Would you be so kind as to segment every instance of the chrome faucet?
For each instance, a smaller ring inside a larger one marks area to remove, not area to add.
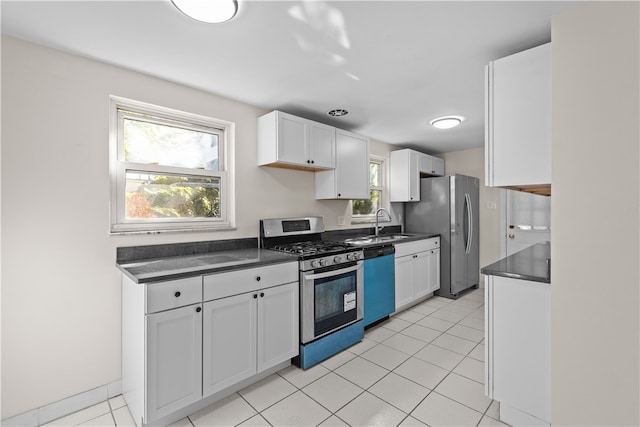
[[[385,219],[386,222],[391,222],[392,220],[390,214],[387,210],[383,208],[380,208],[376,210],[375,217],[375,236],[379,236],[379,232],[382,227],[379,227],[379,216],[380,212],[385,212],[388,219]]]

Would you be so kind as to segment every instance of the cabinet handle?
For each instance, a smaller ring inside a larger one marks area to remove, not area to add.
[[[174,296],[176,297],[180,297],[181,296],[181,292],[180,291],[176,291],[178,292],[175,292]]]
[[[259,276],[257,276],[256,279],[256,281],[261,281],[261,277]]]
[[[338,193],[338,197],[341,197],[341,195],[342,194]]]
[[[310,163],[312,162],[309,160],[307,160],[308,165]]]
[[[257,299],[258,295],[256,294],[254,294],[253,297],[255,299]]]
[[[315,163],[314,160],[311,160],[311,163],[314,164]]]
[[[264,292],[261,292],[260,295],[260,297],[264,297]]]
[[[196,310],[196,312],[199,312],[197,313],[201,312],[202,308],[201,307],[197,307]]]

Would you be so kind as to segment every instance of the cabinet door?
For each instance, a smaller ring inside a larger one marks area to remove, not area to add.
[[[413,301],[414,297],[414,284],[415,280],[414,263],[413,255],[400,257],[395,259],[395,288],[396,310],[401,307]]]
[[[349,199],[366,199],[370,198],[370,189],[369,185],[370,181],[369,160],[369,140],[365,137],[341,130],[336,130],[336,186],[338,198]]]
[[[427,292],[433,292],[440,289],[440,249],[434,249],[427,252],[428,265],[427,276]]]
[[[299,287],[297,282],[261,290],[259,294],[258,304],[257,371],[261,372],[295,356],[299,354],[299,319],[298,315]]]
[[[336,146],[336,130],[334,127],[311,121],[309,123],[309,145],[309,155],[312,166],[332,169],[335,168]]]
[[[315,187],[316,199],[370,199],[369,156],[369,142],[368,138],[346,131],[336,129],[336,165],[334,170],[315,172]]]
[[[258,292],[252,292],[207,302],[204,305],[203,334],[203,396],[207,396],[247,378],[256,373],[257,306]]]
[[[409,191],[409,201],[415,202],[420,201],[420,165],[421,157],[419,153],[412,150],[409,153],[409,175],[408,179]]]
[[[399,202],[420,201],[420,173],[423,167],[431,169],[431,165],[430,156],[410,149],[404,149],[391,152],[390,157],[390,198],[392,202]]]
[[[489,276],[488,286],[485,295],[487,295],[486,310],[489,326],[487,330],[487,357],[488,380],[491,396],[509,406],[546,421],[550,420],[550,298],[550,284],[493,276]]]
[[[440,158],[434,157],[432,157],[432,169],[431,174],[433,175],[440,176],[444,176],[444,160]]]
[[[202,311],[201,303],[180,308],[152,314],[146,316],[146,331],[147,341],[146,354],[147,358],[146,373],[147,384],[146,389],[147,397],[145,422],[149,423],[158,418],[169,414],[201,399],[202,393]]]
[[[551,45],[547,44],[494,61],[488,66],[487,143],[486,152],[487,186],[509,186],[551,184],[550,165],[551,127]]]
[[[419,172],[421,173],[428,174],[432,174],[433,170],[433,160],[432,156],[426,154],[420,153],[419,156]]]
[[[309,135],[308,128],[308,120],[278,111],[277,133],[278,135],[278,142],[277,146],[278,154],[278,161],[303,165],[307,165],[307,160],[310,160],[308,150],[308,139]]]
[[[421,252],[413,255],[414,263],[415,285],[414,298],[420,298],[425,296],[431,292],[429,284],[429,273],[431,253],[429,250],[425,252]]]

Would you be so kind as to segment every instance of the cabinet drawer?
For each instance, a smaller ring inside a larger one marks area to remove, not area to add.
[[[440,247],[440,237],[433,237],[435,238],[426,239],[410,242],[395,244],[395,256],[396,258],[422,252]]]
[[[146,312],[147,314],[175,308],[197,303],[202,301],[202,276],[197,276],[176,280],[151,284],[146,285]]]
[[[298,282],[299,277],[298,266],[298,262],[288,262],[290,263],[275,264],[257,268],[244,269],[223,273],[215,274],[204,276],[204,301],[213,300],[282,284],[294,282]]]
[[[440,248],[440,238],[438,237],[433,237],[435,238],[426,239],[425,242],[427,242],[427,250],[430,250]]]

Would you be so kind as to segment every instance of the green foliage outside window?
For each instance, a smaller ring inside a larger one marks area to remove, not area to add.
[[[381,207],[381,162],[370,161],[370,199],[362,199],[352,200],[352,215],[374,215],[377,209]]]
[[[180,176],[146,175],[144,180],[136,179],[135,174],[128,174],[128,187],[134,187],[133,191],[127,191],[126,195],[127,217],[131,219],[138,218],[176,218],[180,217],[199,218],[217,218],[221,217],[220,206],[220,197],[219,180],[215,178],[199,178]]]

